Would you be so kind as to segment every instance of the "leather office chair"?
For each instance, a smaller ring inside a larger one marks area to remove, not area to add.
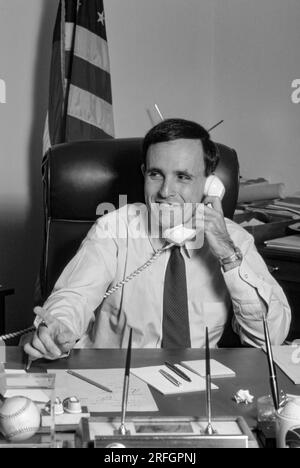
[[[140,167],[142,162],[142,138],[130,138],[67,143],[51,147],[46,156],[44,166],[44,193],[45,235],[40,276],[42,302],[47,298],[64,267],[76,252],[81,242],[96,219],[96,210],[99,203],[110,202],[118,209],[119,205],[119,195],[127,194],[127,203],[144,202],[143,179]],[[217,144],[220,155],[220,161],[215,172],[224,183],[226,190],[222,203],[226,218],[232,218],[237,201],[239,184],[239,167],[236,153],[233,149],[221,144]]]

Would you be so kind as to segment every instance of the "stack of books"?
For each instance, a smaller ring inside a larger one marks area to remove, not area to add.
[[[238,204],[233,218],[236,223],[240,224],[249,232],[254,236],[257,245],[267,240],[279,238],[281,236],[286,236],[287,232],[289,226],[300,220],[300,192],[290,196],[285,196],[284,191],[285,191],[284,184],[271,184],[266,180],[262,178],[250,180],[249,181],[242,179]],[[271,248],[282,248],[278,246]],[[282,250],[287,250],[283,247]]]
[[[284,210],[293,214],[300,216],[300,193],[299,195],[295,194],[295,195],[284,198],[279,200],[275,200],[272,206],[273,209],[282,210]]]
[[[257,197],[263,196],[262,189],[263,188],[265,197],[267,193],[271,195],[274,190],[270,187],[280,186],[284,184],[270,184],[263,179],[257,179],[257,181],[250,181],[250,183],[243,182],[241,185],[242,191],[244,186],[250,188],[256,192],[251,201],[250,199],[246,202],[238,202],[238,208],[250,212],[260,213],[266,216],[266,222],[272,222],[277,220],[273,218],[279,218],[289,220],[296,220],[300,219],[300,192],[290,196],[284,197],[279,197],[275,190],[273,198],[257,199]],[[268,187],[268,192],[266,191]]]

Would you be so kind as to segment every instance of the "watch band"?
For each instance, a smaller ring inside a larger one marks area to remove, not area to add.
[[[241,251],[238,247],[234,246],[234,253],[230,256],[219,259],[219,261],[224,271],[227,271],[236,267],[237,266],[239,266],[243,258],[242,252]]]
[[[221,266],[221,267],[224,273],[225,272],[226,272],[235,268],[236,268],[241,265],[241,260],[237,260],[235,261]]]

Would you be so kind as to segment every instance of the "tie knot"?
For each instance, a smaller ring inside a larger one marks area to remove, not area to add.
[[[180,246],[178,245],[174,245],[176,246],[173,246],[171,250],[171,254],[177,255],[181,255],[181,253]]]
[[[171,252],[169,261],[172,264],[176,263],[177,264],[185,264],[184,257],[181,252],[181,247],[177,245],[171,249]]]

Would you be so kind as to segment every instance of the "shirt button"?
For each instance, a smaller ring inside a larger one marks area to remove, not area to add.
[[[248,279],[248,274],[245,274],[245,278]]]

